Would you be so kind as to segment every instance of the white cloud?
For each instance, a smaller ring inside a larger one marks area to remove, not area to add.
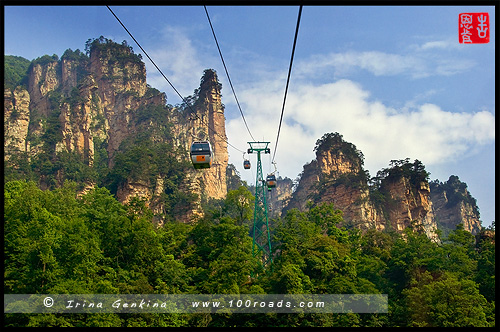
[[[357,70],[365,70],[376,76],[387,76],[404,75],[415,79],[433,76],[447,76],[463,72],[471,68],[476,65],[474,61],[447,56],[444,59],[437,54],[444,49],[449,50],[447,46],[451,44],[447,41],[426,42],[423,46],[411,46],[406,53],[399,54],[376,51],[349,51],[342,53],[335,53],[316,55],[300,62],[297,66],[296,74],[305,77],[314,75],[318,75],[322,76],[331,74],[335,77],[345,77]]]
[[[193,44],[188,36],[188,32],[179,27],[166,26],[162,32],[162,43],[156,44],[159,48],[146,51],[170,82],[183,97],[193,94],[194,89],[198,87],[204,70],[208,68],[202,63],[202,59],[206,60],[206,56],[201,54]],[[174,104],[180,103],[181,99],[164,78],[148,59],[144,56],[144,62],[146,63],[148,84],[162,91],[167,92],[168,102]]]
[[[493,142],[495,137],[494,117],[492,113],[484,111],[476,113],[460,113],[442,110],[438,105],[426,103],[399,110],[389,107],[375,100],[370,100],[370,93],[351,80],[340,80],[333,83],[315,85],[311,84],[303,84],[289,91],[276,156],[277,165],[281,175],[294,179],[302,170],[303,165],[309,162],[315,157],[313,151],[316,141],[326,133],[335,132],[342,134],[345,140],[354,144],[365,155],[365,167],[373,177],[378,170],[388,166],[391,159],[418,159],[428,166],[462,158],[476,146]],[[276,93],[273,82],[263,83],[262,89],[253,88],[252,92],[241,94],[240,102],[245,104],[245,117],[256,139],[265,139],[270,141],[273,155],[281,108],[282,95]],[[229,141],[237,146],[246,149],[248,136],[241,118],[235,118],[227,122],[226,128]],[[244,179],[252,183],[253,179],[248,179],[249,173],[242,168],[242,158],[233,151],[229,151],[232,155],[230,161],[236,165]],[[273,171],[272,167],[263,163],[264,170]]]
[[[333,70],[334,74],[338,76],[343,76],[351,72],[356,69],[362,69],[368,71],[377,76],[388,75],[396,75],[418,70],[419,68],[423,68],[424,64],[420,59],[412,56],[406,56],[375,51],[358,52],[352,51],[344,53],[333,53],[325,55],[316,55],[300,63],[297,71],[299,75],[310,75],[314,73],[318,73],[324,71]]]
[[[446,39],[438,40],[427,41],[421,45],[413,45],[414,49],[418,51],[439,50],[456,50],[461,48],[461,44],[457,42],[457,38],[453,37],[455,38],[450,38]]]
[[[474,61],[468,60],[464,60],[456,59],[452,60],[444,59],[436,60],[436,66],[434,71],[438,75],[444,76],[448,76],[464,72],[470,69],[476,65]]]

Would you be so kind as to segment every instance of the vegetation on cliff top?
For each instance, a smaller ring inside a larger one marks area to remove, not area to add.
[[[447,181],[443,183],[438,180],[431,181],[430,184],[431,192],[440,193],[445,192],[447,200],[446,207],[450,208],[455,206],[461,202],[463,202],[473,207],[474,214],[480,215],[476,199],[471,196],[467,189],[467,184],[459,180],[459,176],[451,175]]]
[[[27,87],[27,74],[31,61],[19,56],[12,56],[6,55],[4,58],[4,88],[9,88],[7,89],[14,90],[18,86],[23,86]]]

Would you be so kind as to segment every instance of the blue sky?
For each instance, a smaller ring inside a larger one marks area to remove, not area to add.
[[[303,6],[290,84],[275,159],[279,176],[296,179],[305,164],[313,160],[315,143],[324,133],[339,132],[365,155],[365,167],[373,177],[393,159],[417,159],[423,162],[432,180],[446,181],[450,175],[456,175],[467,184],[470,192],[477,200],[484,226],[490,225],[495,212],[495,7],[489,6]],[[298,6],[207,6],[232,83],[251,132],[255,139],[269,141],[274,151],[298,13]],[[245,151],[251,138],[244,124],[228,82],[203,6],[110,6],[183,97],[191,94],[198,87],[204,68],[216,69],[223,88],[228,141],[239,150],[229,147],[230,161],[236,166],[244,180],[254,184],[255,168],[244,170],[241,150]],[[139,55],[139,48],[105,6],[5,6],[5,54],[21,56],[31,60],[46,54],[61,56],[67,48],[84,50],[86,40],[102,36],[120,43],[125,39]],[[488,12],[490,17],[490,43],[467,45],[458,43],[458,14]],[[148,84],[167,94],[168,104],[177,105],[181,100],[144,55]],[[271,157],[265,156],[263,160],[264,172],[272,172]]]

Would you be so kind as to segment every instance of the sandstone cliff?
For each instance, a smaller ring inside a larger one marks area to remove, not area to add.
[[[141,57],[133,53],[132,48],[124,43],[118,44],[102,37],[88,42],[87,54],[77,51],[67,50],[61,58],[44,56],[32,62],[27,72],[28,84],[4,91],[4,126],[5,148],[4,161],[11,175],[18,171],[17,177],[34,173],[33,177],[42,188],[58,187],[67,179],[85,182],[83,190],[87,190],[93,186],[110,184],[119,201],[126,203],[135,197],[144,200],[147,206],[159,215],[167,209],[164,196],[172,192],[172,187],[195,199],[186,198],[187,206],[177,207],[183,213],[177,213],[177,218],[188,221],[201,215],[201,199],[224,198],[227,192],[226,181],[226,170],[228,162],[225,128],[224,108],[221,99],[221,87],[214,70],[206,70],[203,74],[201,84],[189,101],[192,105],[185,104],[174,107],[167,105],[167,95],[151,87],[146,82],[146,69]],[[116,160],[126,165],[125,155],[129,156],[135,143],[145,140],[152,143],[148,147],[164,144],[168,145],[163,150],[184,166],[183,171],[172,175],[159,169],[167,169],[158,164],[162,154],[157,152],[155,168],[148,164],[137,164],[139,169],[124,177],[115,168]],[[213,168],[206,170],[194,170],[189,164],[189,146],[194,139],[209,139],[212,145],[216,161]],[[67,162],[70,158],[73,168],[68,170]],[[24,160],[30,166],[20,166],[20,160]]]
[[[182,119],[181,113],[175,113],[171,121],[177,124],[174,128],[174,135],[178,144],[188,151],[193,140],[209,140],[211,144],[214,155],[213,167],[202,171],[196,171],[195,173],[199,179],[204,183],[204,195],[215,199],[225,198],[227,192],[226,175],[226,171],[228,164],[227,139],[225,131],[225,123],[224,108],[221,98],[221,87],[214,70],[206,70],[202,78],[200,86],[197,92],[198,98],[192,108],[188,108],[190,112],[187,121]]]
[[[330,202],[343,212],[344,224],[339,226],[356,227],[364,231],[369,229],[402,231],[408,227],[418,228],[433,239],[437,239],[436,229],[440,229],[446,236],[459,223],[463,223],[465,229],[475,234],[481,229],[479,214],[474,204],[469,204],[473,199],[463,200],[452,206],[446,202],[446,190],[438,190],[436,182],[430,187],[425,167],[417,160],[411,164],[408,160],[392,161],[390,167],[379,171],[376,177],[370,179],[368,174],[363,168],[363,154],[352,144],[344,141],[339,133],[325,135],[318,141],[315,149],[316,159],[305,165],[296,189],[284,211],[294,208],[305,210],[310,204],[315,205],[325,202]],[[468,194],[462,190],[464,197]]]
[[[379,190],[385,198],[385,204],[381,207],[385,213],[385,217],[381,222],[384,228],[389,228],[401,232],[409,226],[419,228],[426,233],[429,238],[433,239],[437,239],[436,231],[438,226],[433,215],[433,206],[430,197],[430,191],[428,183],[425,179],[420,179],[416,182],[407,175],[402,175],[393,179],[383,179],[382,186]],[[416,172],[416,170],[411,171]]]
[[[467,185],[459,180],[458,176],[450,176],[447,182],[442,183],[436,180],[430,183],[430,195],[433,206],[434,218],[439,228],[443,230],[445,236],[447,236],[449,230],[453,230],[458,223],[462,223],[465,229],[476,235],[481,231],[481,225],[479,221],[479,213],[476,201],[470,194],[467,189]]]
[[[29,108],[30,102],[30,96],[28,92],[19,87],[12,91],[7,88],[4,92],[4,158],[8,160],[12,155],[21,152],[27,152],[29,149],[28,141],[26,140],[30,119],[30,112]]]
[[[287,177],[283,178],[278,175],[275,188],[268,192],[267,199],[269,214],[272,217],[280,217],[283,210],[288,204],[292,196],[293,188],[293,181]]]

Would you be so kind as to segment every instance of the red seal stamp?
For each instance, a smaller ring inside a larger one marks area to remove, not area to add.
[[[459,13],[458,28],[458,32],[459,42],[463,44],[467,44],[488,43],[490,38],[489,13]]]

